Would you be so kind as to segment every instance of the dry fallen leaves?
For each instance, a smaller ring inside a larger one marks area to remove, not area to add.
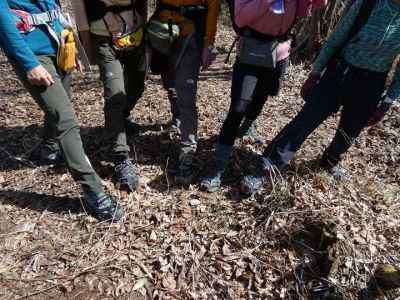
[[[64,168],[58,169],[31,166],[18,160],[39,141],[42,114],[20,85],[9,67],[0,55],[1,86],[0,91],[0,145],[8,152],[0,151],[0,298],[6,295],[11,299],[35,294],[37,298],[84,299],[141,299],[158,297],[164,299],[304,299],[310,290],[305,269],[316,266],[316,254],[310,249],[298,244],[294,250],[288,240],[305,227],[305,219],[323,223],[335,219],[337,241],[323,254],[332,264],[327,270],[331,288],[336,285],[346,299],[355,299],[360,288],[364,288],[379,264],[400,264],[399,217],[400,143],[398,129],[400,122],[399,114],[389,113],[383,125],[362,136],[343,163],[352,171],[354,179],[346,185],[334,182],[324,173],[317,172],[310,161],[329,143],[336,127],[336,118],[330,119],[310,137],[300,152],[282,188],[278,186],[272,191],[266,190],[252,199],[244,201],[238,197],[237,178],[255,163],[257,157],[252,151],[262,151],[260,147],[236,147],[222,191],[207,196],[194,186],[187,188],[175,186],[165,171],[176,159],[175,142],[161,142],[160,127],[170,119],[169,104],[157,76],[150,75],[145,93],[132,114],[132,118],[146,127],[137,137],[129,137],[144,179],[144,188],[131,196],[117,192],[112,181],[112,167],[100,142],[103,123],[102,90],[97,71],[84,78],[76,74],[74,81],[74,106],[81,124],[86,151],[111,192],[121,197],[121,202],[128,212],[127,222],[117,227],[110,227],[85,216],[80,208],[79,191]],[[211,162],[214,143],[229,106],[231,66],[223,64],[224,54],[220,53],[216,65],[200,76],[198,102],[200,123],[198,161],[206,165]],[[258,131],[269,141],[303,105],[298,93],[307,73],[301,66],[291,66],[280,96],[269,99],[258,121]],[[217,39],[219,50],[228,49],[234,36],[222,21]],[[321,237],[314,237],[312,247],[321,250]],[[329,226],[322,234],[328,239],[333,232]],[[392,290],[393,300],[400,295]],[[308,235],[303,235],[301,240],[306,242]],[[201,176],[208,170],[200,170]]]

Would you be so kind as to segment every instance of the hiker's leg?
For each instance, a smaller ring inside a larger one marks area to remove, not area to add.
[[[121,60],[123,64],[124,68],[124,72],[125,86],[127,97],[127,101],[126,106],[124,112],[125,120],[129,117],[130,113],[135,106],[137,102],[143,94],[144,88],[145,78],[147,65],[146,64],[146,59],[145,55],[144,48],[142,48],[137,50],[133,50],[127,53]]]
[[[173,63],[171,63],[169,70],[162,73],[161,72],[161,77],[164,89],[168,92],[167,93],[168,99],[170,103],[170,107],[172,116],[172,124],[177,123],[179,127],[179,125],[180,121],[176,121],[180,119],[180,114],[178,104],[178,99],[176,90],[175,85],[176,87],[176,72],[174,68],[173,67]]]
[[[335,66],[328,69],[322,77],[320,82],[314,89],[301,110],[290,123],[286,125],[276,137],[272,141],[264,151],[262,161],[265,166],[272,164],[279,169],[285,167],[294,156],[308,136],[323,122],[331,115],[339,110],[340,104],[341,89],[343,76],[343,71]]]
[[[236,62],[233,69],[231,92],[231,103],[229,111],[221,129],[219,137],[219,142],[220,144],[232,146],[239,133],[239,128],[247,111],[253,100],[254,93],[258,84],[258,73],[254,67],[244,65]]]
[[[101,36],[93,35],[93,40],[101,77],[104,87],[104,92],[105,104],[104,108],[105,124],[105,138],[107,142],[111,144],[113,156],[118,155],[128,155],[130,149],[127,143],[127,139],[124,122],[125,118],[125,109],[127,102],[123,68],[118,58],[116,53],[111,44],[110,38]]]
[[[179,113],[180,123],[179,125],[181,136],[179,159],[175,181],[179,184],[191,184],[195,173],[194,162],[194,155],[197,149],[198,112],[196,103],[197,97],[197,86],[201,62],[201,51],[198,47],[194,37],[192,37],[188,43],[186,49],[181,57],[182,47],[179,47],[171,57],[172,69],[176,66],[175,73],[175,89],[177,97],[177,106]],[[185,44],[185,37],[180,41],[180,45]]]
[[[40,87],[31,85],[28,81],[24,72],[16,68],[17,73],[24,85],[40,107],[45,113],[50,122],[55,123],[56,133],[56,138],[59,143],[72,176],[76,182],[80,184],[86,192],[99,193],[103,192],[101,181],[92,167],[84,151],[79,131],[79,126],[69,97],[61,82],[62,75],[61,71],[56,67],[56,58],[49,56],[40,56],[39,59],[41,63],[52,76],[54,80],[54,84],[48,87]]]
[[[342,157],[352,145],[363,129],[367,125],[368,121],[373,114],[381,98],[383,92],[386,79],[386,74],[381,75],[377,74],[368,76],[368,71],[358,72],[356,71],[351,79],[345,84],[345,94],[343,100],[343,107],[338,128],[334,137],[331,143],[324,153],[320,166],[330,168],[335,166],[341,161]]]
[[[50,153],[54,153],[60,150],[60,148],[56,137],[57,135],[57,130],[56,125],[53,121],[51,115],[45,113],[44,119],[43,134],[43,145]],[[59,71],[60,80],[69,99],[71,99],[72,95],[71,90],[71,73],[67,73]]]
[[[198,47],[194,38],[192,38],[187,47],[176,69],[176,78],[175,85],[177,96],[177,105],[180,115],[180,119],[181,123],[180,127],[181,133],[181,150],[184,152],[192,152],[196,150],[197,146],[198,113],[196,104],[197,96],[197,87],[201,61],[201,51]],[[180,49],[175,52],[179,55]],[[176,62],[177,56],[175,56],[175,64]]]
[[[253,95],[253,99],[248,108],[244,119],[241,125],[239,134],[243,139],[243,143],[258,144],[263,144],[264,140],[263,137],[258,134],[255,122],[257,118],[262,112],[264,106],[269,96],[274,96],[278,94],[282,77],[285,72],[288,59],[280,61],[274,69],[265,68],[261,68],[259,74],[259,81]]]
[[[168,97],[170,104],[172,116],[171,125],[176,127],[180,127],[180,113],[178,105],[178,99],[177,94],[175,89],[168,89],[167,94],[168,92]]]
[[[133,192],[137,187],[139,182],[138,171],[131,161],[129,156],[130,148],[127,142],[127,138],[125,122],[127,111],[127,96],[125,86],[125,75],[123,66],[120,60],[119,53],[116,53],[111,44],[110,39],[106,37],[94,36],[95,48],[97,55],[97,60],[100,68],[100,72],[104,87],[105,106],[104,110],[105,118],[105,137],[112,145],[111,157],[115,165],[115,176],[119,189]],[[130,105],[134,105],[143,89],[144,79],[144,71],[140,79],[139,86],[135,92],[134,99]]]
[[[289,60],[285,59],[277,63],[276,69],[265,69],[260,76],[260,80],[258,84],[253,97],[255,99],[250,104],[246,113],[246,119],[254,121],[261,113],[266,101],[267,101],[268,96],[274,96],[278,95],[280,88],[281,82],[283,77],[286,72]]]

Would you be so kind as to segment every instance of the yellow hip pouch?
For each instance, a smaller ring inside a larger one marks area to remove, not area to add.
[[[120,36],[114,36],[113,39],[113,44],[116,49],[122,51],[131,50],[135,48],[137,48],[141,46],[143,41],[144,33],[143,27],[139,27],[136,31],[124,34]]]
[[[58,52],[58,66],[64,71],[69,72],[74,70],[76,66],[76,56],[77,52],[76,47],[74,36],[72,31],[68,29],[66,29],[61,32],[60,44]]]

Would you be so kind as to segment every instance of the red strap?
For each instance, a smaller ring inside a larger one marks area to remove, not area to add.
[[[30,22],[29,20],[30,14],[24,11],[20,10],[11,9],[11,13],[12,12],[17,15],[20,19],[16,21],[16,26],[19,31],[23,33],[30,32],[34,29],[34,27]]]

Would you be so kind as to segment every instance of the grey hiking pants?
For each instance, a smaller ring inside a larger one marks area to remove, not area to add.
[[[19,68],[15,62],[12,63],[18,76],[28,91],[45,114],[44,119],[44,136],[46,143],[54,148],[61,149],[68,167],[74,180],[81,185],[84,191],[98,193],[103,191],[101,181],[91,165],[89,160],[85,153],[79,131],[79,126],[70,98],[70,81],[69,76],[58,68],[55,56],[38,56],[41,65],[50,73],[54,80],[54,84],[48,87],[31,85],[28,81],[25,72]]]
[[[175,117],[178,113],[181,122],[180,126],[181,134],[181,152],[186,153],[195,152],[197,147],[198,113],[196,104],[197,94],[197,86],[201,63],[201,51],[193,35],[176,69],[174,68],[177,60],[182,49],[182,45],[184,42],[184,37],[178,41],[178,46],[169,57],[170,70],[161,74],[164,88],[168,91],[171,103],[171,109]],[[176,94],[176,101],[172,98]]]
[[[146,60],[144,47],[128,51],[117,51],[113,48],[111,38],[97,35],[92,35],[93,41],[104,89],[105,107],[104,105],[105,125],[105,140],[110,143],[113,155],[118,155],[122,153],[127,153],[131,150],[127,142],[127,137],[125,127],[125,120],[129,117],[130,113],[142,95],[144,90],[144,84],[146,69]]]

